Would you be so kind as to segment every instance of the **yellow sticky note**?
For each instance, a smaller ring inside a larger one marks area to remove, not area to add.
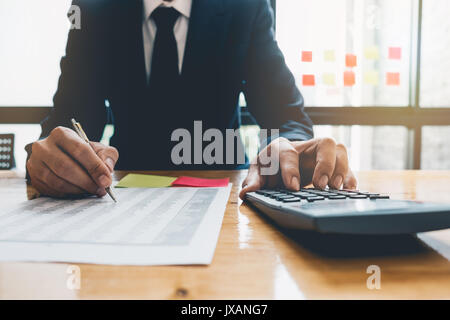
[[[377,71],[371,70],[373,71],[368,71],[364,73],[364,82],[367,84],[378,86],[379,82],[379,74]]]
[[[335,74],[331,73],[326,73],[324,74],[323,75],[323,82],[325,85],[332,86],[336,85],[336,78]]]
[[[167,187],[171,186],[172,182],[178,179],[174,177],[158,176],[154,175],[136,174],[129,174],[121,179],[119,183],[114,187],[119,188],[154,188]]]
[[[327,61],[332,62],[336,60],[335,57],[335,51],[331,50],[327,50],[325,51],[324,52],[324,60]]]
[[[370,46],[366,48],[365,47],[364,54],[366,58],[367,59],[374,60],[378,60],[380,56],[379,49],[378,47],[374,46]]]

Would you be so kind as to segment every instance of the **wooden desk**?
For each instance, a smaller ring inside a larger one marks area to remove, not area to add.
[[[421,241],[412,237],[388,239],[320,238],[308,235],[293,236],[276,228],[240,201],[237,195],[246,171],[228,172],[179,172],[175,175],[185,174],[204,177],[230,177],[233,183],[233,189],[227,208],[213,263],[209,266],[121,267],[115,266],[81,265],[81,290],[69,290],[66,285],[68,264],[54,263],[0,263],[0,298],[77,299],[129,298],[146,299],[345,299],[382,299],[450,299],[450,229],[421,235]],[[360,189],[377,192],[388,192],[395,198],[450,202],[449,182],[450,172],[403,171],[399,172],[362,172],[358,174]],[[0,181],[0,201],[17,201],[26,199],[25,183],[9,189],[6,178],[12,173],[2,173]],[[378,265],[381,269],[381,290],[369,290],[366,286],[366,268],[370,265]],[[120,178],[124,173],[117,173]],[[166,175],[171,173],[159,172]]]

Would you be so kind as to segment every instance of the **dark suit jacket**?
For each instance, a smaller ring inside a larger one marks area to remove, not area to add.
[[[46,137],[55,126],[70,126],[70,120],[73,116],[81,123],[91,140],[97,141],[101,138],[108,114],[111,110],[114,117],[115,133],[110,143],[120,151],[118,169],[231,169],[237,166],[204,165],[198,166],[174,166],[170,160],[171,149],[177,143],[170,140],[171,132],[177,128],[185,128],[193,132],[193,121],[203,120],[203,129],[217,128],[223,131],[228,128],[238,128],[240,124],[239,94],[244,91],[249,109],[261,128],[280,130],[280,135],[291,140],[308,140],[313,136],[311,119],[304,113],[302,96],[296,86],[293,76],[286,66],[283,56],[274,38],[273,27],[273,13],[267,0],[193,0],[193,4],[179,88],[172,94],[179,98],[174,105],[156,106],[148,95],[142,34],[143,10],[142,0],[75,0],[74,4],[81,8],[81,30],[70,30],[65,57],[61,61],[61,74],[52,112],[42,123],[42,137]]]

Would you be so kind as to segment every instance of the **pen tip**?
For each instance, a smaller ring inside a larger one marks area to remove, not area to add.
[[[117,200],[110,190],[108,190],[108,193],[114,202],[117,203]]]

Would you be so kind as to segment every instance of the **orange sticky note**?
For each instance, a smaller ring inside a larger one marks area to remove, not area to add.
[[[389,59],[396,60],[400,60],[402,55],[402,49],[399,47],[389,47]]]
[[[347,54],[346,57],[346,66],[350,68],[358,66],[357,65],[357,59],[356,55],[352,54]]]
[[[345,71],[344,74],[344,86],[351,86],[355,85],[355,73],[352,71]]]
[[[386,85],[391,86],[399,86],[400,84],[400,73],[396,72],[398,73],[387,72],[386,75]]]
[[[303,82],[303,86],[315,86],[315,76],[313,75],[303,75],[302,82]]]
[[[312,51],[302,51],[302,61],[305,62],[312,62]]]

